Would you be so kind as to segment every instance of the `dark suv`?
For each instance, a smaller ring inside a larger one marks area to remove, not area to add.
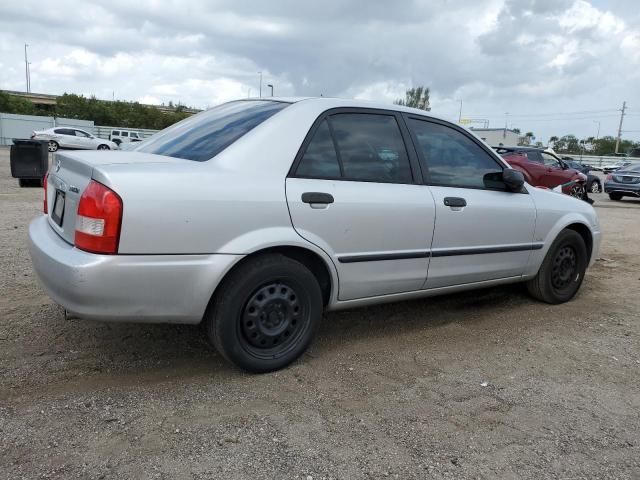
[[[586,190],[587,176],[572,168],[554,154],[542,148],[528,147],[521,147],[494,147],[499,154],[515,169],[523,173],[527,182],[533,186],[545,187],[551,189],[561,186],[563,193],[582,199],[586,199]]]

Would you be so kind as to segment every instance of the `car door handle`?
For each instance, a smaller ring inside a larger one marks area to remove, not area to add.
[[[302,194],[301,199],[303,203],[312,204],[329,204],[334,203],[334,198],[331,194],[320,192],[306,192]]]
[[[444,205],[450,207],[463,207],[467,206],[467,202],[464,198],[456,197],[445,197],[444,200]]]

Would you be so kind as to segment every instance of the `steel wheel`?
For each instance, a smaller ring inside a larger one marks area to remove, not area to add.
[[[284,282],[276,281],[267,284],[257,289],[247,302],[243,310],[241,318],[241,333],[245,343],[245,348],[255,355],[270,357],[283,354],[293,345],[297,344],[298,338],[306,329],[305,318],[308,306],[290,285]]]
[[[48,144],[48,151],[51,152],[55,152],[58,150],[59,146],[58,146],[57,142],[53,141],[49,141]]]
[[[551,283],[554,289],[560,292],[567,288],[575,279],[577,271],[577,258],[575,250],[571,245],[565,245],[557,252],[553,260],[551,275]]]
[[[575,197],[573,198],[583,199],[584,197],[584,186],[580,184],[577,184],[573,185],[570,192],[570,196]]]
[[[594,181],[591,186],[591,190],[590,188],[591,193],[600,193],[601,190],[599,182]]]

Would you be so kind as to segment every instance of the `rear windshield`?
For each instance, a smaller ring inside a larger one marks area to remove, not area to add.
[[[165,129],[140,143],[135,151],[150,153],[197,161],[205,161],[212,158],[248,132],[290,104],[286,103],[271,101],[236,101],[227,103],[188,118]]]

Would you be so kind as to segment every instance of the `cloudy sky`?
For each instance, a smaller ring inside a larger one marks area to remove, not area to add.
[[[595,136],[600,122],[600,135],[616,135],[622,101],[626,100],[629,108],[623,128],[625,137],[640,140],[640,10],[637,0],[360,0],[271,0],[267,1],[225,0],[115,0],[86,2],[63,0],[52,2],[22,0],[0,3],[0,89],[25,90],[24,43],[29,43],[32,91],[56,94],[68,92],[149,103],[178,102],[203,109],[234,98],[259,95],[259,71],[263,72],[263,96],[269,92],[266,84],[274,84],[276,95],[354,97],[392,103],[410,86],[425,85],[431,87],[433,111],[457,121],[462,100],[462,117],[489,120],[491,127],[517,127],[546,142],[550,135],[576,134],[581,137]]]

